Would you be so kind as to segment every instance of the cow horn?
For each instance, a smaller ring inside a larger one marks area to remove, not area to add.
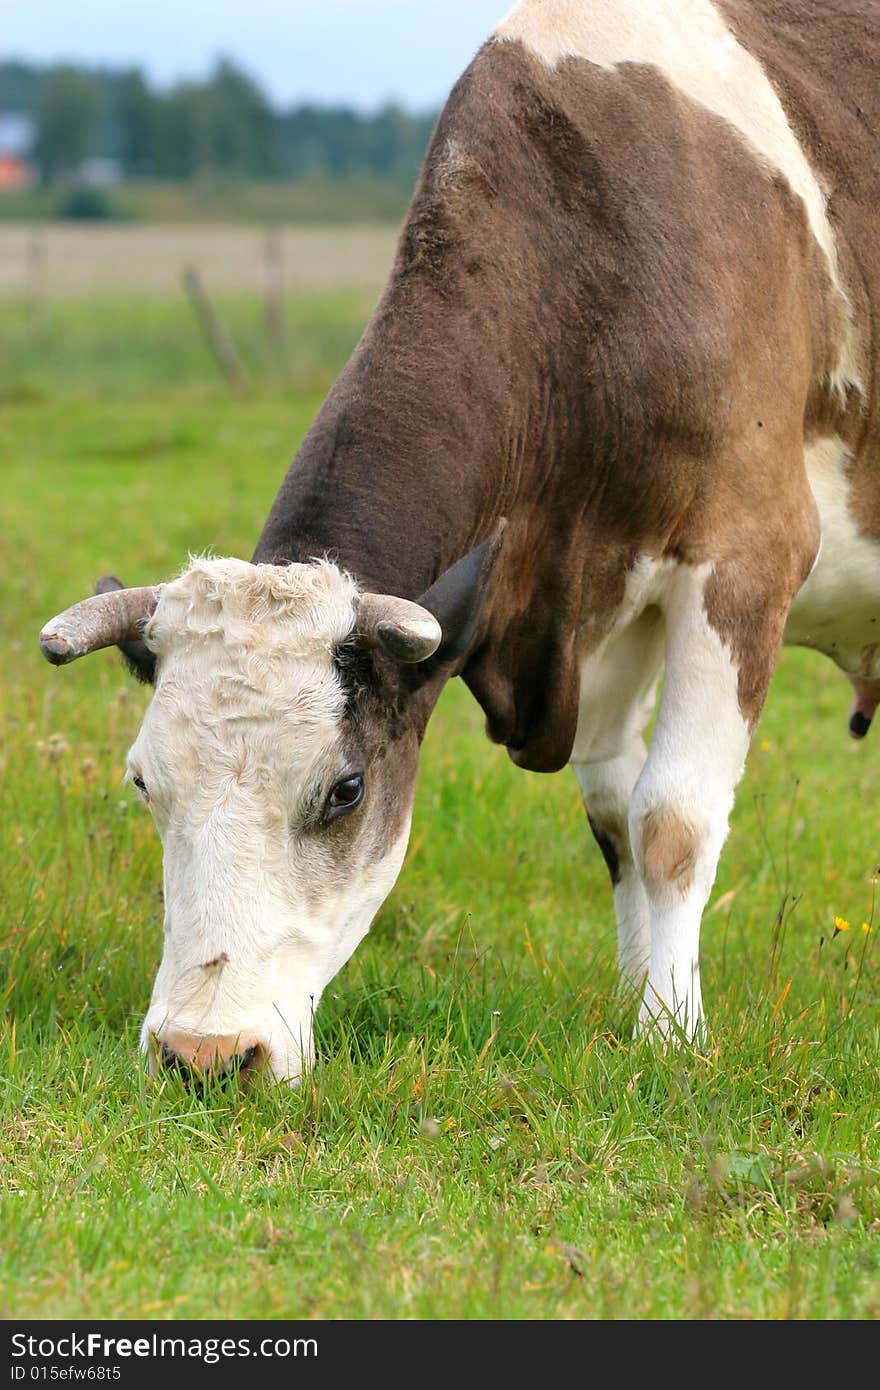
[[[119,588],[99,593],[74,605],[52,619],[45,625],[40,634],[40,647],[47,660],[56,665],[65,664],[89,653],[118,643],[139,638],[145,624],[154,612],[160,591],[158,586],[134,588]]]
[[[366,648],[382,648],[397,661],[411,663],[423,662],[436,651],[442,639],[442,630],[435,617],[425,608],[408,600],[384,594],[362,593],[358,601],[355,635],[359,645]]]

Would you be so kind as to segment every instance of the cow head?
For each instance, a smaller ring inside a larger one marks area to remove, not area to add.
[[[279,566],[224,559],[195,561],[177,580],[156,589],[102,591],[45,626],[40,641],[46,657],[59,664],[109,644],[142,641],[155,658],[155,692],[128,757],[128,774],[152,813],[164,847],[165,944],[141,1038],[153,1068],[169,1061],[203,1073],[265,1065],[278,1080],[295,1082],[311,1061],[313,1016],[323,991],[359,943],[398,875],[408,839],[421,733],[438,690],[472,641],[495,546],[489,541],[443,575],[418,604],[361,591],[353,579],[328,562]]]

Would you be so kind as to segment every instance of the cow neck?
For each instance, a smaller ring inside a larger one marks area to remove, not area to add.
[[[506,745],[517,764],[537,770],[556,770],[569,757],[577,715],[577,660],[573,637],[579,608],[582,562],[571,542],[577,511],[558,497],[540,460],[547,457],[555,412],[568,408],[564,399],[549,392],[547,372],[539,372],[532,333],[489,332],[472,299],[441,296],[397,273],[355,353],[328,396],[282,484],[253,557],[260,563],[304,562],[325,555],[353,575],[365,589],[417,600],[442,572],[490,534],[500,516],[510,521],[479,640],[460,672],[486,713],[489,736]],[[422,692],[426,715],[443,681],[432,681]],[[574,456],[572,412],[568,412],[569,448]]]
[[[398,285],[386,295],[356,352],[334,386],[302,444],[276,498],[253,558],[278,564],[326,556],[354,575],[364,588],[415,599],[448,567],[489,534],[511,494],[512,421],[507,366],[501,353],[469,346],[468,335],[449,322],[450,307],[439,304],[415,311]]]

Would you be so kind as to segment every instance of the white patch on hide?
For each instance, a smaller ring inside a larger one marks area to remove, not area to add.
[[[793,132],[780,99],[758,60],[740,45],[710,0],[522,0],[494,32],[499,40],[519,40],[552,69],[564,58],[580,58],[607,69],[628,63],[654,66],[679,92],[729,123],[768,166],[780,172],[803,202],[812,232],[827,260],[831,280],[844,306],[848,331],[831,384],[843,395],[849,382],[858,385],[849,301],[839,273],[837,250],[828,216],[826,194]]]
[[[791,609],[785,631],[785,644],[806,646],[827,653],[847,674],[870,681],[880,679],[880,542],[862,536],[850,511],[848,472],[850,457],[844,442],[835,436],[818,440],[804,451],[807,477],[819,511],[821,531],[821,549],[815,566],[797,595]]]

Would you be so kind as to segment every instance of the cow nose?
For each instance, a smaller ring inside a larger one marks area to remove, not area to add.
[[[203,1079],[236,1073],[241,1076],[259,1070],[265,1058],[267,1050],[258,1040],[242,1035],[192,1035],[174,1030],[163,1029],[160,1034],[150,1033],[150,1067],[154,1074],[160,1067],[178,1069],[190,1077]]]

